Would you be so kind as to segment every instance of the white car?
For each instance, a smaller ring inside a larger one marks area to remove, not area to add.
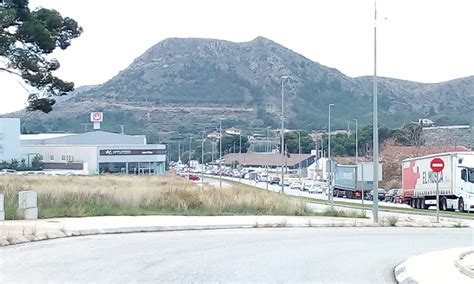
[[[292,183],[291,182],[290,189],[295,189],[302,190],[304,189],[304,185],[300,182],[298,181],[296,181]]]
[[[321,186],[314,184],[313,184],[309,187],[308,192],[311,193],[323,193],[323,190]]]

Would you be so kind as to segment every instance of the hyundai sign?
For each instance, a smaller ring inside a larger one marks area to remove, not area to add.
[[[106,150],[100,150],[99,153],[100,156],[121,156],[136,155],[140,156],[147,155],[165,155],[166,153],[166,149],[108,149]]]
[[[103,113],[101,112],[94,112],[90,113],[90,121],[94,123],[101,122],[103,121]]]

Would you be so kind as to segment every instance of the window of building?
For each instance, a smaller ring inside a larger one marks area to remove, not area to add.
[[[64,160],[62,161],[66,160],[66,156],[64,155],[63,154],[61,159]]]
[[[50,155],[50,160],[53,161],[54,159],[54,155]]]

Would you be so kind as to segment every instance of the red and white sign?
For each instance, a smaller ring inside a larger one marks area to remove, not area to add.
[[[431,169],[435,172],[441,172],[444,168],[444,161],[440,158],[435,158],[431,161],[430,165]]]
[[[101,112],[92,112],[90,115],[90,121],[93,122],[102,122],[103,120],[103,113]]]

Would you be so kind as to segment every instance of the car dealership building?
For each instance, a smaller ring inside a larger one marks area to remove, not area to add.
[[[31,161],[31,157],[39,155],[42,159],[44,169],[67,170],[80,171],[85,174],[112,173],[143,174],[160,174],[165,172],[166,155],[167,150],[165,145],[161,144],[147,144],[146,136],[142,135],[129,135],[100,131],[94,131],[77,134],[68,133],[52,134],[31,134],[21,135],[20,139],[21,143],[21,155]]]

